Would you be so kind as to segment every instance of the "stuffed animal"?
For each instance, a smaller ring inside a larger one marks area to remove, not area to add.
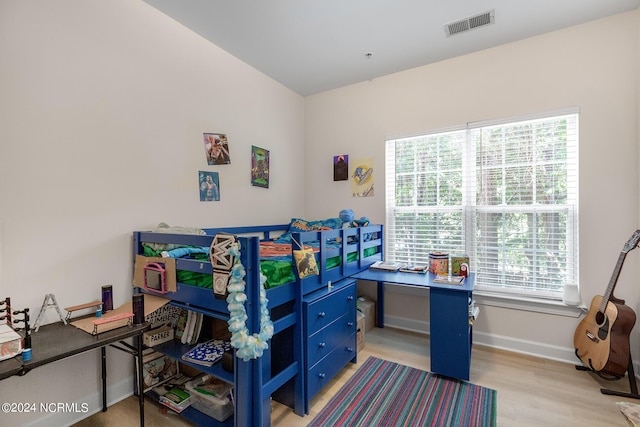
[[[353,219],[351,222],[352,227],[364,227],[369,225],[370,221],[367,217],[362,217],[359,219]]]
[[[344,209],[339,212],[339,217],[343,222],[343,227],[344,227],[346,223],[350,227],[353,221],[354,221],[355,217],[354,211],[350,209]]]

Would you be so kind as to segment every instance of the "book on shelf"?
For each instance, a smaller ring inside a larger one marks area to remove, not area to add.
[[[377,261],[369,267],[369,269],[381,271],[385,271],[394,272],[398,271],[402,266],[402,265],[398,263],[392,262]]]
[[[166,406],[174,411],[179,413],[191,405],[190,395],[189,392],[177,387],[175,387],[159,397],[159,401],[162,405]]]
[[[193,324],[195,317],[195,312],[188,310],[185,325],[184,330],[181,337],[181,343],[183,344],[187,344],[188,342],[189,331],[193,328]]]
[[[436,283],[444,284],[461,285],[464,281],[465,276],[461,276],[441,275],[439,274],[434,277],[433,282]]]
[[[146,349],[143,353],[143,392],[146,392],[155,387],[167,382],[179,373],[179,368],[178,361],[168,356],[153,350],[154,349]],[[136,368],[136,373],[138,372]]]
[[[425,274],[427,273],[429,269],[428,265],[420,266],[422,265],[407,265],[402,267],[398,270],[401,272],[405,272],[421,274]]]
[[[201,329],[204,315],[201,313],[189,310],[187,310],[186,317],[185,325],[181,335],[180,340],[183,344],[194,344],[198,341],[200,334]]]
[[[177,323],[175,330],[175,338],[182,341],[182,337],[184,333],[187,321],[188,312],[189,311],[185,309],[181,309],[181,310]]]
[[[198,341],[200,337],[204,315],[201,313],[197,313],[196,319],[194,323],[194,328],[192,336],[190,342],[189,340],[189,344],[196,344]]]
[[[206,366],[211,366],[222,358],[223,353],[231,348],[231,345],[229,341],[218,339],[213,339],[197,345],[186,353],[182,355],[182,360]]]

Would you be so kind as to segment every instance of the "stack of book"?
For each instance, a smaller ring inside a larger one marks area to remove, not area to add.
[[[178,413],[182,412],[185,409],[191,405],[190,395],[189,392],[177,387],[175,387],[159,397],[159,402],[163,405]]]
[[[370,269],[374,270],[383,271],[396,272],[403,266],[399,263],[391,262],[377,261],[369,267]]]
[[[426,274],[429,270],[429,269],[428,265],[423,266],[417,265],[407,265],[402,267],[398,270],[401,272],[405,272],[422,274]]]

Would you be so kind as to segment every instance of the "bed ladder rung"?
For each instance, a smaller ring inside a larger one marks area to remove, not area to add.
[[[289,380],[299,373],[298,370],[298,363],[294,362],[286,368],[267,381],[264,382],[262,386],[262,396],[269,396],[275,392],[279,388]]]
[[[273,321],[274,329],[274,333],[278,333],[282,331],[291,326],[295,325],[296,321],[296,317],[295,313],[290,313],[292,314],[288,314],[277,320]]]

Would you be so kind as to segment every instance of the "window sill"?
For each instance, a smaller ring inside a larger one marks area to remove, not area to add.
[[[577,306],[570,306],[566,305],[560,301],[552,300],[544,300],[522,297],[506,296],[502,296],[474,290],[473,297],[478,305],[492,306],[509,309],[522,310],[555,315],[571,317],[578,317],[589,309],[583,305]]]

